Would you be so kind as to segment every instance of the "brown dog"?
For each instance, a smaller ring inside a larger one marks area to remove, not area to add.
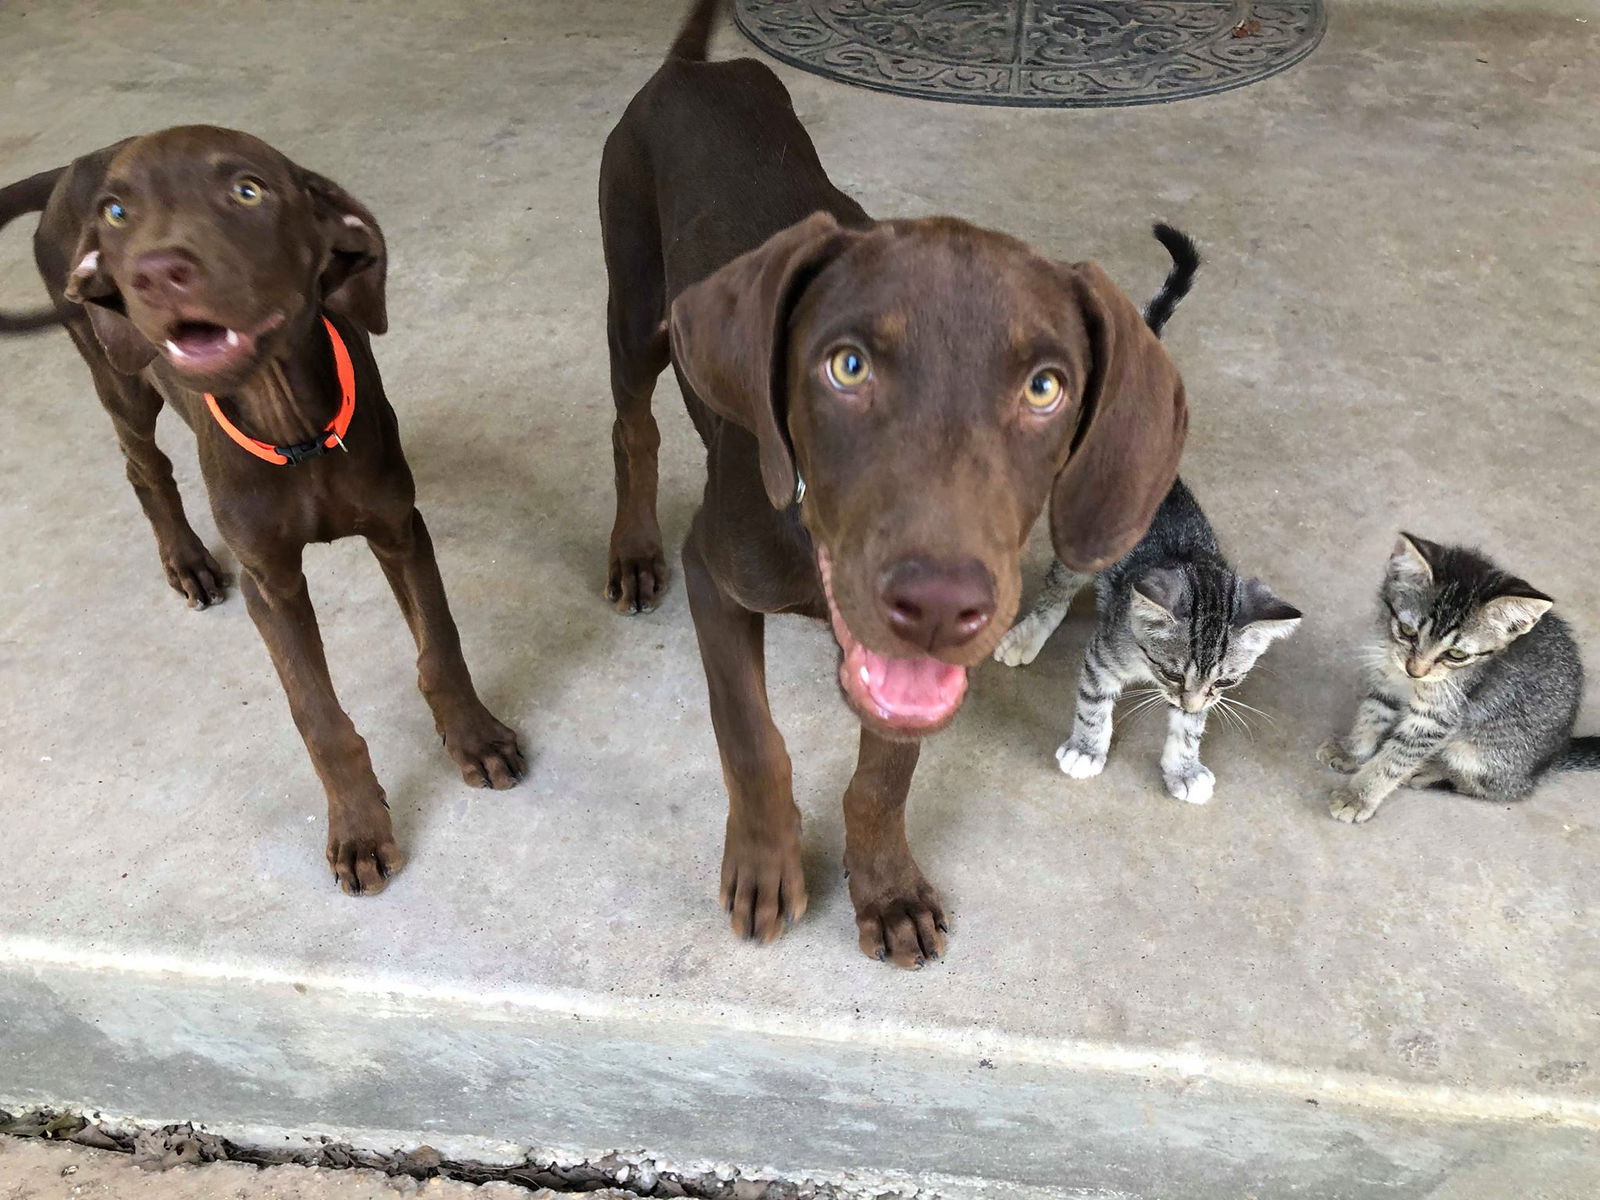
[[[763,614],[794,613],[829,620],[842,653],[839,685],[861,721],[859,765],[845,795],[846,866],[863,952],[910,968],[944,951],[945,911],[907,847],[903,811],[921,737],[948,724],[963,701],[967,669],[987,657],[1017,610],[1020,554],[1034,520],[1048,501],[1055,551],[1071,567],[1090,571],[1117,559],[1139,539],[1174,478],[1187,423],[1180,378],[1135,308],[1096,265],[1051,263],[1013,239],[951,219],[875,222],[830,183],[780,81],[756,61],[704,62],[716,0],[700,0],[663,66],[638,94],[605,144],[599,193],[606,260],[618,505],[610,552],[608,595],[623,612],[653,608],[667,576],[655,512],[658,432],[649,408],[655,379],[670,359],[708,453],[708,485],[682,555],[730,803],[720,892],[737,934],[769,941],[807,905],[789,760],[764,695]]]
[[[418,645],[420,685],[450,755],[470,784],[509,788],[526,769],[516,736],[488,712],[475,693],[460,645],[368,336],[385,331],[385,240],[373,215],[334,182],[299,167],[257,138],[198,125],[133,138],[0,191],[0,225],[25,212],[42,211],[34,255],[56,309],[0,321],[3,332],[63,322],[89,367],[125,454],[129,479],[153,528],[168,581],[195,608],[223,599],[224,574],[187,522],[168,460],[153,439],[162,402],[171,402],[196,435],[201,469],[219,530],[240,563],[246,606],[264,639],[329,802],[328,860],[346,893],[375,894],[404,862],[367,748],[335,696],[300,560],[306,544],[361,534],[380,562]]]

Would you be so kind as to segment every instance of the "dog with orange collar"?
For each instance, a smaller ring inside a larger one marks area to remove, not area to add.
[[[347,894],[376,894],[405,862],[366,745],[334,693],[301,562],[306,544],[364,535],[388,579],[418,646],[419,683],[448,752],[469,784],[505,789],[526,771],[519,739],[480,702],[468,670],[369,338],[386,330],[384,235],[372,213],[340,187],[245,133],[191,125],[132,138],[0,190],[0,223],[41,211],[34,252],[53,307],[20,316],[0,313],[0,334],[64,325],[86,362],[125,455],[128,477],[153,529],[167,580],[192,608],[205,609],[225,597],[225,574],[188,523],[169,460],[154,441],[157,415],[165,403],[176,408],[195,434],[202,474],[219,531],[238,562],[246,605],[270,653],[329,804],[328,863]]]

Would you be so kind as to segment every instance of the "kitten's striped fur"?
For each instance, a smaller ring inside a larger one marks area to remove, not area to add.
[[[1040,604],[1009,635],[1031,636],[1043,627],[1042,642],[1059,622],[1076,591],[1093,578],[1097,588],[1098,623],[1084,656],[1072,733],[1055,754],[1062,771],[1078,779],[1100,774],[1110,749],[1114,703],[1130,684],[1146,684],[1139,707],[1164,703],[1171,707],[1168,735],[1160,759],[1163,781],[1172,796],[1195,804],[1209,801],[1214,789],[1214,774],[1200,762],[1199,750],[1208,714],[1242,681],[1271,642],[1293,631],[1302,616],[1258,581],[1239,577],[1229,566],[1197,501],[1180,479],[1166,497],[1144,539],[1126,557],[1092,578],[1054,563]]]
[[[1221,554],[1213,530],[1189,489],[1178,480],[1158,511],[1146,536],[1126,557],[1097,576],[1083,575],[1053,562],[1035,607],[1001,639],[995,659],[1013,667],[1031,662],[1064,617],[1075,594],[1093,578],[1096,582],[1099,618],[1080,673],[1073,733],[1055,754],[1062,771],[1078,779],[1100,774],[1110,746],[1114,704],[1130,683],[1146,683],[1135,711],[1164,702],[1170,706],[1169,731],[1160,759],[1165,786],[1175,798],[1202,804],[1214,793],[1214,775],[1200,762],[1199,751],[1208,713],[1244,678],[1268,644],[1294,630],[1301,616],[1257,581],[1236,576]],[[1155,234],[1175,260],[1171,273],[1146,310],[1146,321],[1157,334],[1191,285],[1200,258],[1191,240],[1168,226],[1156,226]]]
[[[1402,534],[1392,553],[1381,592],[1385,636],[1367,670],[1367,691],[1349,736],[1327,742],[1318,752],[1323,762],[1354,777],[1332,794],[1329,811],[1337,820],[1367,821],[1398,786],[1443,787],[1502,802],[1523,799],[1548,769],[1600,769],[1600,738],[1571,738],[1583,684],[1582,662],[1567,626],[1550,612],[1551,599],[1475,552]]]

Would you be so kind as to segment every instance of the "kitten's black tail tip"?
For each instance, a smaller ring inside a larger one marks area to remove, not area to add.
[[[1566,751],[1552,764],[1556,770],[1589,770],[1600,771],[1600,736],[1586,736],[1572,739]]]
[[[1202,259],[1194,241],[1186,234],[1167,224],[1158,223],[1153,226],[1153,234],[1173,258],[1173,266],[1159,292],[1149,303],[1144,314],[1147,325],[1158,336],[1182,299],[1188,294]]]

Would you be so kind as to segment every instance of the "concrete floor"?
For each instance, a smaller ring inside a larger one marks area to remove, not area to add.
[[[4,345],[5,484],[0,493],[0,768],[9,836],[0,885],[0,1097],[86,1104],[143,1118],[384,1129],[815,1168],[896,1170],[1120,1195],[1211,1196],[1272,1180],[1302,1196],[1435,1195],[1484,1169],[1600,1180],[1600,820],[1596,778],[1560,778],[1514,810],[1435,795],[1402,795],[1360,829],[1330,821],[1313,748],[1352,711],[1353,664],[1394,530],[1477,542],[1548,592],[1600,663],[1596,271],[1600,264],[1600,22],[1523,6],[1515,14],[1335,4],[1326,43],[1304,64],[1261,85],[1198,102],[1088,113],[920,105],[781,70],[835,180],[881,216],[957,212],[1067,258],[1095,257],[1140,300],[1166,269],[1147,225],[1165,218],[1200,239],[1209,262],[1167,336],[1194,406],[1185,470],[1235,557],[1308,613],[1243,697],[1275,716],[1249,739],[1218,728],[1206,740],[1218,798],[1194,809],[1160,792],[1154,723],[1126,731],[1100,780],[1070,783],[1053,767],[1087,623],[1075,618],[1029,670],[982,669],[962,719],[924,752],[910,815],[913,844],[958,921],[948,961],[910,976],[860,958],[840,873],[840,802],[856,739],[831,682],[836,652],[822,627],[782,619],[769,626],[770,685],[806,818],[811,911],[776,947],[735,944],[714,904],[724,802],[688,613],[678,580],[658,614],[626,621],[599,601],[611,504],[602,272],[593,192],[602,137],[669,41],[679,3],[191,3],[177,22],[154,0],[0,9],[0,179],[18,178],[134,132],[197,119],[246,127],[348,186],[377,212],[391,244],[391,332],[378,347],[480,690],[534,752],[532,778],[506,795],[465,790],[441,752],[413,683],[410,643],[374,562],[355,542],[311,552],[308,567],[342,698],[369,741],[412,863],[380,899],[351,901],[328,883],[322,796],[241,602],[194,615],[168,591],[84,368],[59,333]],[[663,524],[675,545],[699,496],[698,444],[669,383],[661,389]],[[42,295],[17,227],[0,239],[0,306],[22,308]],[[218,549],[179,422],[163,428],[201,533]]]

